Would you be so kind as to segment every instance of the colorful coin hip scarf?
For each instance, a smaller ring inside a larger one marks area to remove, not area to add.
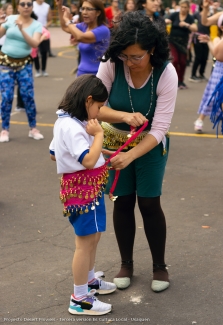
[[[129,131],[121,130],[116,128],[111,124],[103,121],[101,125],[104,131],[104,139],[103,146],[105,149],[112,150],[116,150],[121,146],[126,143],[126,142],[130,136]],[[125,150],[131,149],[141,142],[142,139],[148,134],[149,130],[145,130],[147,131],[142,132],[127,145],[125,145]],[[170,134],[169,131],[168,131],[162,141],[163,147],[163,154],[164,156],[167,152],[166,145],[166,138],[170,138]]]
[[[61,178],[61,182],[60,199],[64,206],[63,212],[64,216],[70,216],[71,212],[75,211],[80,214],[87,213],[89,212],[89,209],[93,210],[95,209],[95,205],[99,205],[98,199],[101,197],[107,183],[109,174],[108,173],[108,167],[106,164],[101,167],[89,170],[88,169],[80,171],[73,173],[64,174]]]
[[[69,217],[74,210],[78,214],[88,213],[90,209],[95,211],[95,205],[99,205],[99,200],[107,184],[109,175],[108,170],[112,168],[108,166],[111,159],[127,146],[145,129],[148,124],[148,120],[144,125],[129,138],[117,151],[113,153],[103,166],[91,170],[87,169],[72,173],[63,174],[61,178],[60,200],[63,204],[64,208],[63,213],[65,217]],[[118,169],[115,174],[115,178],[109,193],[109,197],[113,202],[117,197],[113,196],[114,191],[117,183],[120,172]]]
[[[23,58],[13,58],[7,55],[0,51],[0,65],[2,66],[9,67],[14,71],[22,70],[25,66],[25,65],[33,63],[32,62],[32,57],[29,55]]]

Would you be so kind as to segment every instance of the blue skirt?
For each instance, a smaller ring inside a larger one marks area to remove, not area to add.
[[[207,84],[198,110],[198,114],[202,114],[206,116],[210,116],[211,114],[213,103],[213,101],[212,100],[208,106],[208,103],[216,87],[220,80],[223,75],[223,62],[216,61],[215,66]]]

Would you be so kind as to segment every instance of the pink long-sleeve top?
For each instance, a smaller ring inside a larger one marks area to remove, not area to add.
[[[156,91],[157,97],[157,102],[152,124],[151,129],[148,133],[154,136],[158,143],[164,140],[165,136],[169,129],[171,122],[175,106],[176,99],[178,86],[178,79],[176,71],[172,63],[169,63],[164,70],[160,77],[157,87]],[[101,62],[98,69],[97,77],[101,79],[107,89],[109,94],[111,90],[113,82],[115,78],[115,63],[111,63],[109,59],[107,62]],[[128,66],[124,64],[124,70],[126,81],[127,81],[128,70]],[[132,81],[131,77],[129,72],[129,83],[130,87],[135,88]],[[144,84],[139,88],[143,88],[148,81],[151,75],[150,74]]]

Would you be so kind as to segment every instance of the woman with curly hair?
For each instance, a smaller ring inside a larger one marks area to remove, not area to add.
[[[177,76],[173,65],[168,61],[169,51],[166,33],[158,29],[145,15],[137,11],[124,14],[121,21],[113,32],[110,45],[103,58],[97,75],[103,82],[108,90],[109,96],[107,106],[101,107],[98,117],[101,120],[105,138],[104,145],[104,153],[110,155],[110,151],[105,149],[116,149],[126,142],[130,133],[136,131],[138,127],[148,121],[148,126],[126,149],[111,159],[112,167],[121,172],[114,192],[114,208],[113,217],[116,236],[121,256],[121,269],[115,277],[114,282],[118,288],[123,289],[128,287],[133,273],[133,249],[135,233],[135,219],[134,208],[137,200],[144,224],[145,232],[151,251],[153,263],[153,273],[152,290],[158,292],[169,288],[169,279],[165,261],[166,221],[160,203],[162,185],[169,148],[169,142],[168,131],[174,110],[177,92]],[[115,171],[110,170],[108,189],[114,181]]]

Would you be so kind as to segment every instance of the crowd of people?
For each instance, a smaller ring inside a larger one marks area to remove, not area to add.
[[[80,4],[72,3],[70,8],[63,5],[63,0],[56,0],[61,29],[70,34],[71,44],[78,46],[79,58],[76,78],[68,88],[58,107],[53,139],[50,145],[51,159],[56,162],[58,174],[62,174],[61,180],[60,199],[64,207],[63,214],[68,217],[75,231],[75,251],[72,264],[74,289],[70,299],[69,312],[75,315],[101,315],[111,312],[112,306],[97,299],[96,294],[109,294],[117,289],[124,289],[130,286],[134,271],[135,207],[137,203],[143,220],[145,233],[152,258],[153,277],[151,283],[152,292],[161,292],[169,288],[170,282],[165,260],[166,222],[160,201],[162,186],[170,145],[169,130],[175,106],[177,91],[188,88],[184,81],[186,67],[190,64],[191,51],[194,55],[190,82],[207,82],[194,127],[196,132],[201,132],[205,116],[211,116],[215,124],[222,118],[221,97],[215,90],[223,85],[223,57],[222,52],[223,15],[217,6],[210,8],[208,0],[196,4],[187,0],[173,1],[172,8],[163,8],[160,0],[127,0],[122,9],[118,0],[112,0],[110,6],[106,8],[101,0],[83,0]],[[44,139],[43,135],[36,128],[36,109],[34,95],[32,60],[36,69],[35,77],[47,77],[46,67],[50,49],[50,35],[48,28],[52,21],[51,7],[43,0],[18,0],[15,16],[11,4],[4,6],[0,19],[1,50],[0,55],[0,81],[2,130],[0,136],[0,142],[8,142],[11,111],[15,84],[17,84],[21,103],[16,106],[25,108],[30,128],[28,136],[36,140]],[[111,282],[102,281],[103,272],[95,272],[95,257],[100,236],[106,229],[106,211],[104,197],[104,190],[114,202],[113,219],[115,232],[120,254],[120,269]],[[205,71],[209,50],[215,59],[213,70],[209,80],[205,75]],[[210,28],[211,24],[217,24],[220,33],[214,40],[210,40]],[[41,66],[39,62],[39,52],[41,56]]]

